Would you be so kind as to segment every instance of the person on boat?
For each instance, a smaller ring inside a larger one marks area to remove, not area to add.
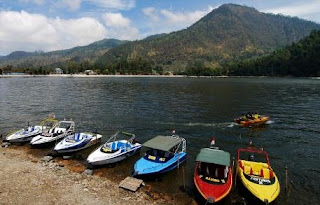
[[[252,140],[249,142],[249,148],[254,148],[255,147]]]
[[[215,138],[213,137],[212,136],[210,144],[210,148],[216,149],[220,149],[219,148],[215,146]]]
[[[255,157],[253,153],[252,152],[249,156],[248,161],[254,161]]]
[[[246,115],[245,114],[241,114],[240,119],[240,121],[246,121],[247,119]]]
[[[252,115],[251,111],[250,113],[249,111],[246,116],[247,119],[249,120],[253,118]]]

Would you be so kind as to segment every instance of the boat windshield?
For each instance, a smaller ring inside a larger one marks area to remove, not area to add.
[[[59,124],[59,128],[65,128],[67,130],[71,127],[71,123],[62,122]]]
[[[266,154],[262,153],[255,152],[241,151],[240,154],[239,159],[242,159],[243,160],[257,162],[268,163],[267,157]]]
[[[227,166],[214,164],[210,163],[199,162],[197,167],[198,171],[198,174],[201,179],[207,182],[214,183],[221,183],[225,184],[228,179],[228,174],[229,170]]]
[[[46,122],[42,125],[48,128],[52,128],[56,123],[52,121],[47,121],[49,122]]]
[[[147,150],[144,157],[146,160],[155,162],[160,163],[164,163],[173,158],[174,154],[170,152],[154,149],[149,149],[151,150]]]

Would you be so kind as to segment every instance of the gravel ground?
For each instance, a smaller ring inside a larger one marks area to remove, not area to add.
[[[173,201],[166,201],[161,197],[156,197],[144,190],[148,187],[143,187],[135,193],[118,188],[118,184],[105,178],[94,175],[92,176],[85,173],[78,173],[72,171],[59,161],[57,163],[54,159],[48,162],[39,159],[23,150],[7,147],[9,148],[0,148],[0,204],[84,204],[88,205],[93,204],[156,204],[178,204]]]

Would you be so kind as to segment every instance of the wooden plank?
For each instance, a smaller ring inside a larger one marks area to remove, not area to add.
[[[135,192],[141,185],[142,183],[143,185],[143,180],[134,178],[132,177],[126,177],[125,179],[120,182],[119,187]]]

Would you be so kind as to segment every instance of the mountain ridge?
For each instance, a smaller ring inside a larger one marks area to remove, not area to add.
[[[92,69],[107,74],[115,73],[128,74],[144,74],[163,73],[169,71],[178,74],[222,74],[224,66],[231,62],[237,62],[246,59],[254,58],[271,53],[277,49],[298,41],[308,35],[313,30],[320,30],[320,25],[316,23],[294,17],[264,13],[254,8],[235,4],[225,4],[215,9],[187,28],[167,34],[158,34],[147,37],[141,40],[131,41],[122,41],[114,39],[106,39],[84,46],[77,47],[60,51],[53,51],[45,53],[37,52],[32,54],[20,52],[13,53],[11,57],[16,59],[4,60],[6,56],[0,58],[0,68],[9,64],[15,67],[22,68],[34,68],[41,67],[48,68],[59,67],[70,70],[67,72],[81,72],[85,69]],[[24,57],[18,59],[19,55]]]
[[[320,25],[313,22],[300,19],[293,17],[263,13],[253,8],[234,4],[225,4],[212,11],[198,21],[186,29],[178,31],[153,39],[145,39],[128,43],[112,49],[97,60],[99,67],[103,66],[108,69],[121,59],[131,60],[141,58],[147,60],[164,67],[165,70],[179,72],[184,71],[195,61],[203,61],[205,65],[213,69],[220,68],[222,64],[232,61],[257,56],[268,53],[276,49],[297,41],[306,36],[314,29],[320,29]]]
[[[78,62],[95,59],[102,55],[110,49],[117,46],[129,41],[124,41],[116,39],[103,39],[84,46],[78,46],[68,49],[59,50],[46,52],[37,52],[15,51],[11,53],[6,56],[2,56],[0,59],[0,66],[6,66],[7,63],[13,66],[19,67],[23,67],[52,66],[56,65],[61,64],[70,60],[74,60]]]

